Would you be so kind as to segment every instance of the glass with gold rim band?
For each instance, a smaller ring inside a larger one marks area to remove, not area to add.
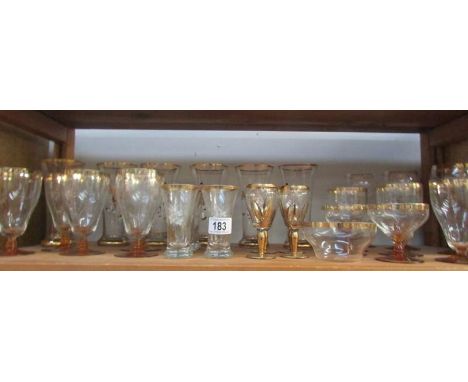
[[[167,242],[165,256],[171,258],[183,258],[192,257],[194,250],[192,237],[196,208],[199,201],[199,187],[191,184],[163,184],[162,189],[166,217],[167,233]]]
[[[347,178],[348,186],[355,187],[362,187],[366,189],[367,197],[367,203],[375,203],[376,197],[375,192],[376,194],[375,179],[374,174],[370,173],[348,173]]]
[[[233,215],[234,207],[238,192],[238,187],[231,185],[208,185],[200,187],[207,213],[207,219],[209,224],[208,231],[208,241],[205,256],[212,258],[224,258],[231,257],[232,253],[230,245],[230,240],[232,231]]]
[[[377,228],[374,223],[364,222],[309,222],[301,225],[299,229],[311,244],[313,246],[316,257],[323,260],[332,261],[360,261],[366,249],[370,244],[376,233]]]
[[[329,203],[332,204],[344,205],[357,204],[367,204],[367,190],[365,187],[347,186],[341,187],[335,187],[329,190]]]
[[[303,259],[309,257],[303,253],[298,251],[299,237],[299,232],[298,228],[304,221],[308,217],[307,214],[310,214],[310,205],[311,195],[310,188],[305,185],[284,185],[279,190],[280,203],[283,220],[288,229],[289,253],[281,256],[281,257],[296,259]]]
[[[417,182],[410,182],[408,183],[388,183],[382,186],[377,188],[376,193],[377,204],[390,203],[423,203],[423,187],[421,183]]]
[[[84,168],[84,163],[80,161],[72,159],[60,158],[48,158],[41,161],[42,172],[45,177],[50,174],[63,174],[66,169],[73,168]],[[45,248],[57,248],[61,247],[62,239],[60,234],[55,226],[50,212],[49,201],[47,201],[47,194],[46,197],[46,202],[48,205],[48,209],[46,217],[46,236],[40,244]],[[65,241],[67,240],[65,237]]]
[[[158,247],[166,245],[167,234],[165,213],[162,196],[160,195],[155,219],[150,232],[146,240],[146,245],[150,247]],[[170,162],[143,162],[140,167],[156,169],[158,175],[164,177],[164,183],[169,184],[176,183],[181,166],[178,164]]]
[[[119,170],[129,168],[138,168],[139,166],[134,163],[126,161],[106,161],[97,163],[97,168],[102,172],[108,175],[110,180],[110,185],[108,198],[103,212],[102,227],[102,235],[98,242],[98,245],[105,246],[124,246],[128,244],[128,240],[125,234],[122,216],[117,205],[115,197],[115,179]]]
[[[212,162],[201,162],[199,163],[195,163],[191,165],[192,173],[196,183],[200,185],[204,185],[223,184],[223,182],[226,172],[228,166],[222,163]],[[195,235],[199,237],[194,239],[194,250],[198,249],[201,244],[206,245],[208,241],[208,225],[206,213],[207,212],[203,202],[203,198],[200,191],[198,195],[197,207],[195,212],[196,216],[194,220],[194,229]]]
[[[256,184],[248,184],[245,189],[245,199],[252,222],[257,231],[258,248],[258,252],[254,254],[248,254],[247,258],[263,260],[276,258],[267,252],[268,244],[268,232],[274,219],[278,203],[279,194],[278,193],[278,187],[273,184]]]
[[[284,184],[291,185],[304,185],[309,187],[310,191],[310,200],[307,213],[306,211],[306,220],[311,219],[312,193],[314,176],[318,166],[316,164],[308,163],[294,163],[292,164],[283,164],[279,166],[282,178]],[[312,248],[309,242],[303,237],[299,238],[298,248]],[[284,244],[285,247],[289,247],[289,237]]]
[[[235,167],[241,191],[242,225],[242,237],[239,243],[240,246],[249,247],[258,247],[257,236],[257,231],[253,225],[247,207],[245,200],[245,189],[248,184],[259,183],[270,183],[273,169],[272,165],[264,163],[244,163]]]
[[[370,219],[368,215],[368,205],[364,204],[350,204],[348,205],[324,205],[323,208],[326,214],[325,217],[326,221],[331,222],[351,222],[355,221],[362,222],[370,222]]]
[[[369,206],[369,214],[371,219],[385,235],[393,241],[393,247],[392,256],[385,256],[376,259],[380,261],[403,263],[409,263],[422,262],[422,259],[408,256],[405,248],[407,243],[413,236],[415,231],[421,227],[427,220],[429,216],[429,205],[424,203],[386,203]]]
[[[38,202],[40,196],[42,183],[42,172],[32,172],[25,168],[13,167],[0,167],[0,209],[2,213],[0,215],[0,235],[6,239],[3,247],[0,251],[0,256],[13,256],[30,254],[34,252],[19,249],[17,245],[17,238],[24,234],[26,230],[31,216]]]

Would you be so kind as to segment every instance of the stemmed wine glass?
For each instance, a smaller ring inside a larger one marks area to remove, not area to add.
[[[31,172],[25,168],[3,167],[0,170],[0,234],[6,238],[6,243],[0,255],[5,256],[26,255],[34,252],[17,249],[17,238],[25,233],[32,213],[38,202],[41,193],[42,175],[40,172]]]
[[[80,256],[101,254],[104,252],[89,249],[87,237],[96,230],[100,218],[107,199],[109,195],[109,189],[110,183],[109,176],[97,170],[89,169],[71,169],[66,171],[63,177],[62,187],[63,197],[65,204],[65,208],[66,218],[70,224],[73,234],[78,237],[76,245],[77,246],[61,255],[80,255]]]

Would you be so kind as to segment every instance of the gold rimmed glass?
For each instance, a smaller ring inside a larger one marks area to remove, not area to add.
[[[421,183],[417,182],[411,182],[409,183],[390,183],[383,186],[377,188],[377,204],[392,203],[423,203],[423,188]]]
[[[202,186],[202,194],[207,211],[208,229],[208,244],[205,252],[205,256],[213,258],[225,258],[233,256],[230,246],[230,241],[232,230],[232,216],[238,192],[238,187],[231,185],[209,185],[207,186]]]
[[[201,163],[196,163],[191,166],[193,175],[197,184],[200,185],[216,185],[223,184],[223,181],[226,174],[227,165],[221,163],[209,162],[203,162]],[[205,208],[201,193],[198,194],[197,209],[194,221],[194,230],[195,236],[193,245],[195,250],[198,249],[200,244],[207,244],[208,240],[208,227],[206,206]]]
[[[162,197],[162,195],[160,195],[155,219],[152,226],[149,234],[146,239],[146,246],[155,247],[165,246],[167,237],[166,221]],[[164,183],[169,184],[176,183],[181,165],[169,162],[146,162],[141,164],[141,167],[154,169],[157,171],[158,175],[164,177]]]
[[[193,255],[194,248],[192,244],[192,238],[194,214],[199,200],[199,187],[191,184],[166,184],[162,186],[167,228],[167,245],[165,253],[166,257],[173,258],[187,258]]]
[[[105,161],[97,164],[97,167],[102,173],[107,174],[110,180],[109,196],[106,203],[103,214],[103,233],[98,242],[99,245],[104,246],[124,246],[128,244],[128,239],[126,237],[121,213],[117,205],[115,194],[115,180],[118,172],[123,169],[139,167],[135,164],[127,161]]]
[[[370,203],[375,203],[375,178],[373,174],[369,173],[348,173],[347,178],[348,186],[355,187],[362,187],[366,189],[367,195],[367,201]]]
[[[348,204],[346,205],[325,205],[323,209],[326,215],[325,218],[327,222],[370,222],[370,218],[368,214],[368,205],[364,204]]]
[[[367,204],[367,192],[366,188],[362,187],[348,186],[350,187],[336,187],[330,190],[329,191],[329,200],[330,204],[341,205],[366,204]]]
[[[384,175],[385,183],[407,183],[418,182],[421,180],[417,171],[409,170],[387,170],[389,171],[385,171]]]
[[[392,256],[386,256],[377,258],[377,260],[390,262],[405,263],[423,262],[418,258],[408,256],[405,250],[406,244],[413,236],[415,231],[421,227],[427,220],[429,216],[429,205],[422,203],[389,203],[385,204],[379,204],[369,207],[369,214],[372,220],[384,234],[393,241],[393,249]]]
[[[242,238],[239,243],[240,246],[251,247],[258,247],[257,235],[257,231],[253,224],[245,202],[245,190],[247,185],[257,183],[267,184],[271,182],[271,176],[274,167],[272,165],[263,163],[247,163],[236,166],[236,171],[241,189],[242,207]]]
[[[435,259],[438,261],[461,264],[468,264],[468,177],[463,176],[458,178],[451,177],[447,177],[440,179],[433,179],[429,182],[430,198],[434,212],[441,227],[448,245],[456,253],[448,257]]]
[[[288,237],[290,253],[288,254],[282,255],[282,257],[295,259],[301,259],[308,258],[308,256],[298,251],[299,237],[299,227],[304,221],[310,211],[311,192],[309,187],[305,185],[285,185],[279,189],[279,195],[283,220],[288,229]]]
[[[126,234],[130,241],[131,247],[130,251],[126,251],[117,255],[119,257],[146,257],[155,256],[159,253],[145,251],[145,239],[149,232],[155,218],[159,199],[160,186],[163,182],[162,178],[158,176],[156,170],[144,168],[127,168],[119,171],[115,180],[115,195],[118,207],[121,212]]]
[[[258,259],[262,260],[276,258],[272,254],[267,254],[268,240],[268,232],[274,219],[278,202],[279,195],[277,186],[273,184],[262,184],[256,183],[247,185],[245,191],[245,199],[252,223],[257,230],[258,250],[258,254],[248,254],[247,257],[253,259]]]
[[[300,228],[301,232],[312,245],[317,258],[329,261],[360,261],[362,258],[366,249],[370,244],[376,233],[376,224],[365,222],[306,222]]]
[[[58,248],[61,250],[66,247],[67,247],[69,239],[69,234],[64,229],[64,225],[60,228],[55,224],[59,219],[54,219],[53,212],[51,212],[51,208],[55,208],[55,206],[51,206],[51,194],[48,195],[46,187],[45,189],[45,193],[48,210],[46,219],[47,229],[45,238],[40,244],[45,248]],[[80,168],[84,168],[84,163],[78,160],[61,158],[50,158],[42,160],[41,164],[42,172],[46,180],[49,175],[60,175],[64,173],[66,169]],[[60,205],[56,207],[60,209]],[[56,196],[55,190],[54,195]]]
[[[65,171],[61,185],[65,206],[66,218],[70,224],[72,232],[77,238],[77,243],[69,251],[61,253],[64,255],[77,255],[81,256],[99,254],[104,252],[89,250],[88,236],[96,230],[106,202],[109,194],[109,189],[110,181],[108,176],[97,170],[89,169],[71,169]]]
[[[34,252],[18,249],[17,242],[17,238],[24,234],[33,211],[37,204],[40,196],[42,183],[42,174],[39,172],[30,172],[27,168],[4,167],[0,167],[0,234],[6,238],[5,246],[0,253],[0,256],[13,256],[30,254]]]

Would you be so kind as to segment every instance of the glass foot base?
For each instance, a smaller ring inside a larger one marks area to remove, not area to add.
[[[149,247],[157,247],[166,246],[166,241],[164,240],[147,240],[145,244]]]
[[[308,242],[305,240],[300,240],[298,244],[298,248],[304,249],[305,248],[312,248],[312,247],[309,242]],[[283,243],[283,247],[285,248],[289,248],[289,241],[287,241]]]
[[[141,258],[154,257],[159,255],[159,252],[149,252],[145,251],[143,252],[133,253],[129,251],[120,253],[114,255],[115,257],[124,258]]]
[[[223,258],[229,258],[233,256],[233,254],[231,250],[217,251],[213,250],[207,251],[209,250],[205,251],[204,256],[208,258],[218,258],[222,259]]]
[[[439,258],[435,258],[435,261],[447,263],[456,264],[468,264],[468,257],[459,256],[455,255],[452,254],[451,256]]]
[[[388,256],[385,256],[381,257],[376,257],[375,260],[383,262],[397,263],[406,264],[422,263],[425,261],[421,258],[409,258],[402,260],[398,260],[392,257]]]
[[[124,240],[116,239],[101,239],[98,241],[98,245],[101,246],[120,247],[125,246],[129,244],[128,241]]]
[[[246,247],[258,247],[258,243],[256,239],[247,239],[243,238],[239,243],[239,246]]]
[[[61,242],[60,239],[60,238],[56,239],[46,239],[41,242],[41,246],[44,248],[57,248],[59,247]]]
[[[304,259],[309,258],[309,256],[301,253],[299,253],[295,255],[289,254],[284,254],[279,257],[285,258],[292,259]]]
[[[251,253],[253,254],[248,254],[246,257],[250,259],[261,260],[266,260],[275,259],[276,257],[276,256],[269,254],[265,254],[262,256],[261,257],[258,253],[256,254],[255,254]]]
[[[87,256],[100,255],[106,253],[103,251],[93,250],[89,250],[86,252],[79,252],[75,249],[70,250],[65,252],[60,252],[60,255],[63,256],[77,256],[75,257],[83,256]]]
[[[412,258],[419,258],[423,257],[423,254],[417,252],[411,251],[405,251],[407,256],[407,257]],[[380,252],[379,255],[388,257],[392,257],[392,252],[390,251],[388,252]]]
[[[19,249],[13,254],[8,254],[4,252],[0,252],[0,256],[5,257],[13,257],[19,255],[30,255],[35,253],[34,251],[30,251]]]
[[[193,253],[191,249],[179,249],[181,250],[173,249],[167,249],[164,253],[165,257],[170,258],[189,258],[193,256]]]

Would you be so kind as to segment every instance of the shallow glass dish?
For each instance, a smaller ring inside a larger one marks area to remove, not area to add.
[[[377,228],[375,224],[364,222],[311,222],[301,225],[300,231],[313,247],[316,257],[323,260],[334,261],[359,261],[362,259],[364,252],[371,242],[376,233]]]

